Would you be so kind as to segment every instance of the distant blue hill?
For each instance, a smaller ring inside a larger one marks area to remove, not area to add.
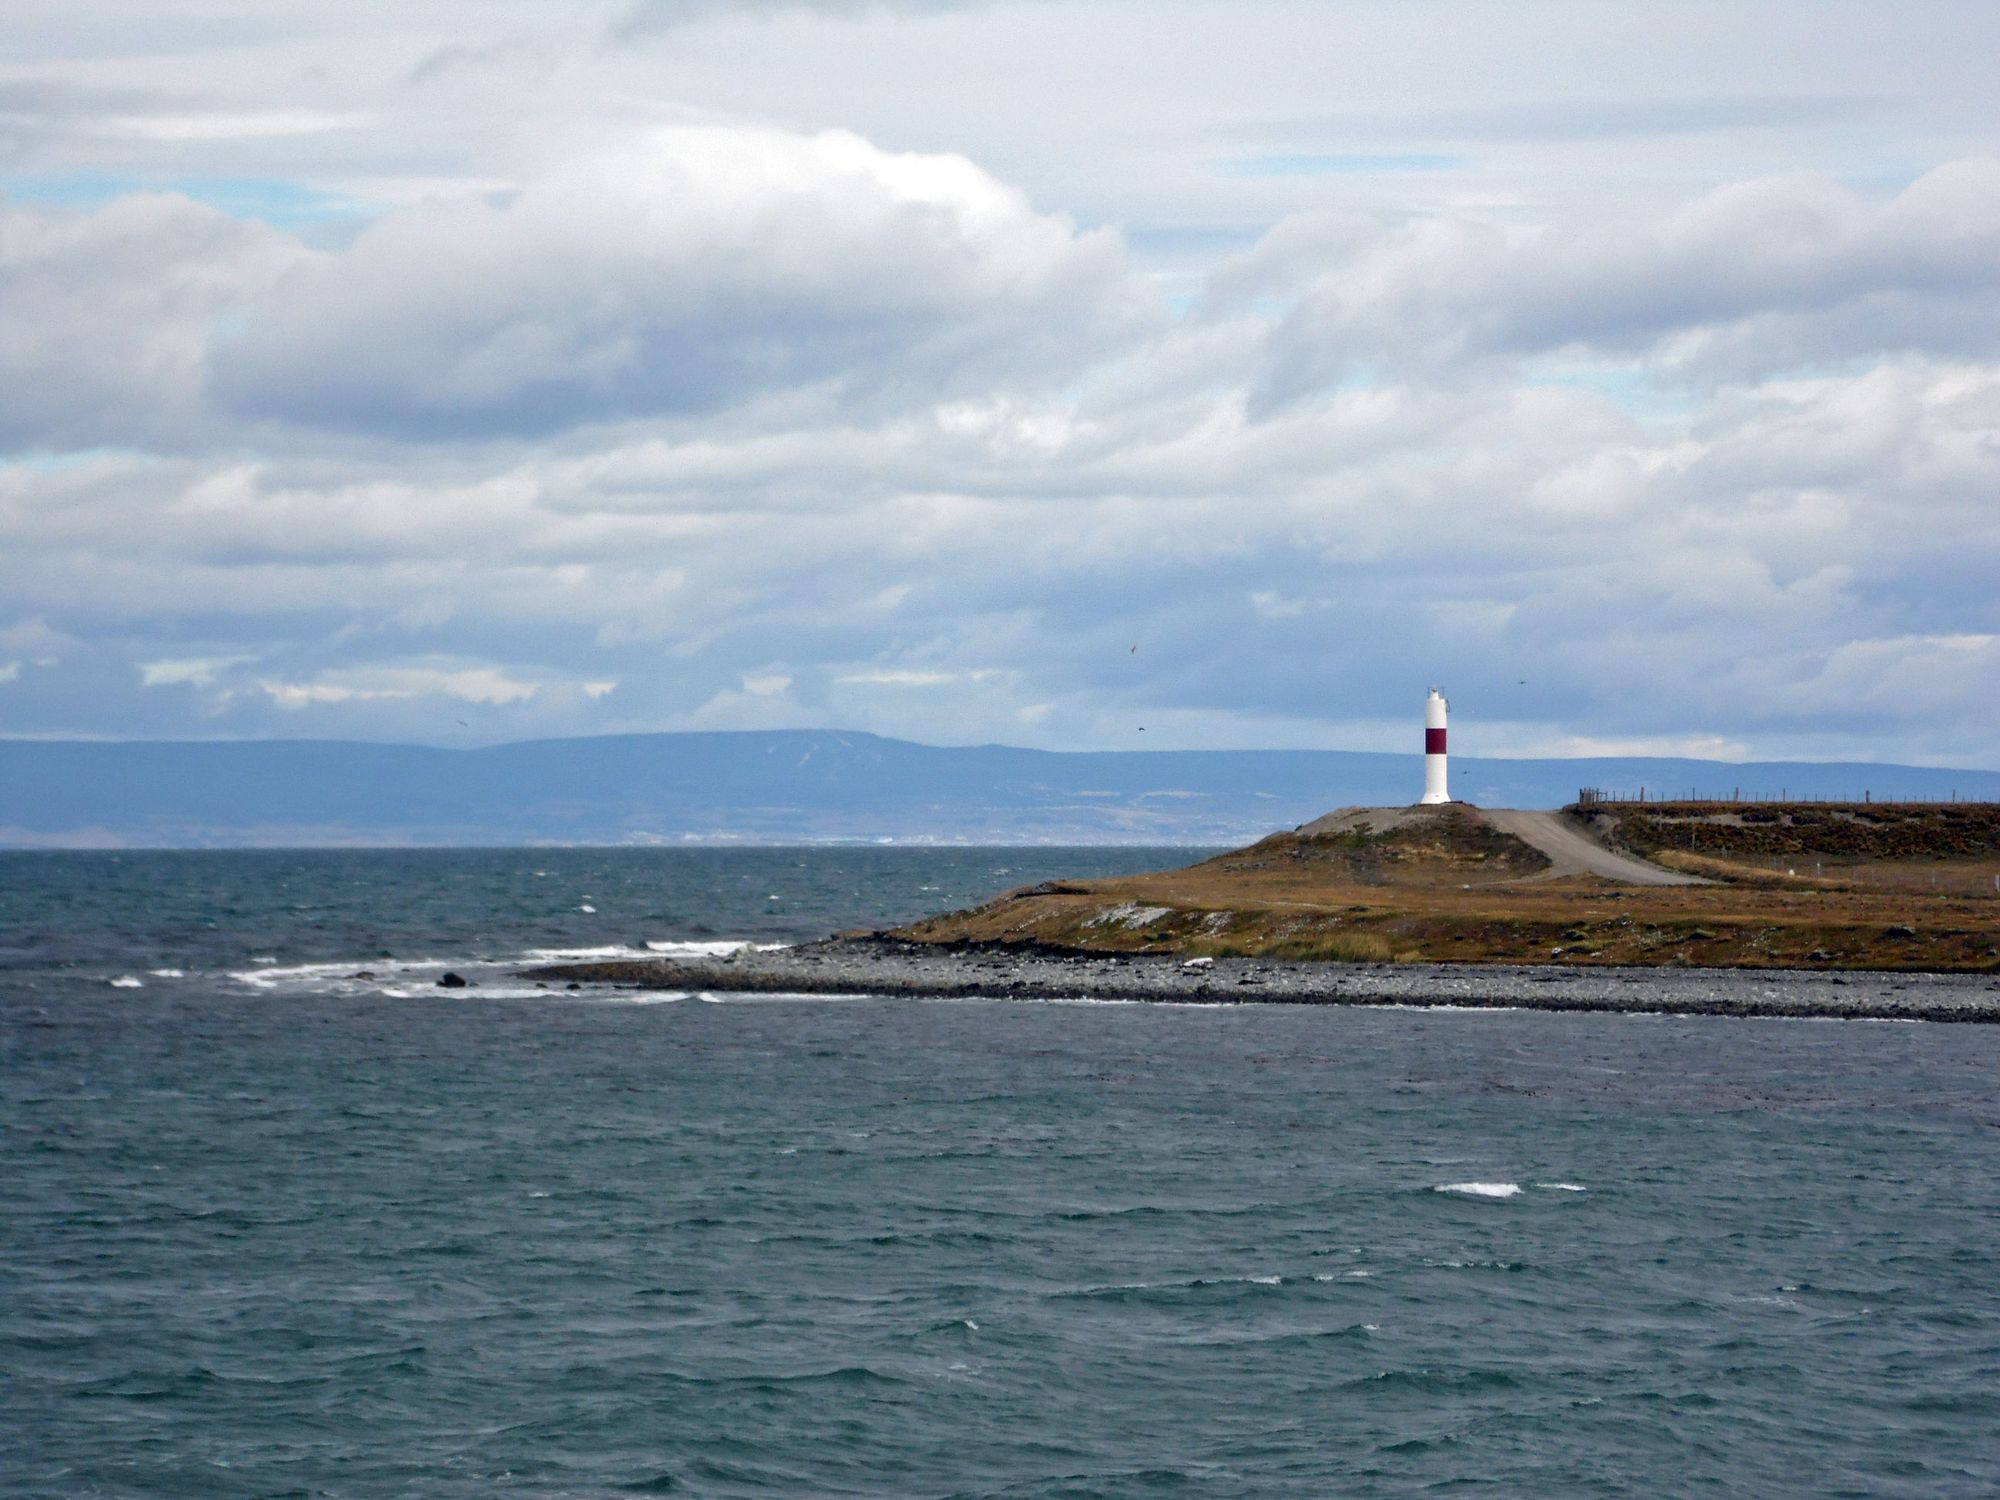
[[[856,732],[781,731],[639,735],[534,741],[468,751],[339,741],[131,742],[0,741],[0,846],[477,845],[552,843],[919,841],[1002,843],[1238,843],[1344,805],[1396,805],[1414,800],[1422,785],[1420,755],[1324,751],[1048,752],[1002,747],[938,748]],[[2000,772],[1868,764],[1730,763],[1664,758],[1513,760],[1453,757],[1453,792],[1480,805],[1543,808],[1567,804],[1584,785],[1621,793],[1818,797],[2000,800]]]

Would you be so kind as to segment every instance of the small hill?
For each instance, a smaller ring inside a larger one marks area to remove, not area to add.
[[[1317,819],[1292,832],[1274,834],[1245,849],[1233,851],[1192,867],[1222,875],[1281,882],[1304,879],[1318,883],[1347,882],[1370,887],[1495,884],[1542,874],[1552,868],[1548,857],[1521,839],[1488,823],[1477,810],[1461,804],[1396,808],[1345,808]]]

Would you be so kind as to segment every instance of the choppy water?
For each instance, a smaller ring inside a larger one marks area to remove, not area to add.
[[[177,1496],[800,1495],[1991,1495],[2000,1484],[2000,1028],[1466,1012],[575,996],[501,982],[505,964],[531,951],[798,936],[905,916],[1052,874],[1163,862],[1157,850],[0,856],[0,1494]],[[448,964],[486,982],[451,993],[429,983]]]

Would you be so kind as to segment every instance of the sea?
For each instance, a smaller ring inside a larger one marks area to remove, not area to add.
[[[514,974],[537,960],[794,942],[970,903],[1014,884],[1183,863],[1188,850],[821,848],[0,854],[0,1494],[8,1497],[977,1496],[1989,1496],[2000,1492],[2000,1027],[1456,1010],[761,997],[543,988]]]

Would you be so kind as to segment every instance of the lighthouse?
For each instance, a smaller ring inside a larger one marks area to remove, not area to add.
[[[1447,726],[1448,702],[1436,686],[1429,690],[1425,712],[1425,789],[1421,801],[1423,805],[1442,804],[1452,801],[1447,786]]]

